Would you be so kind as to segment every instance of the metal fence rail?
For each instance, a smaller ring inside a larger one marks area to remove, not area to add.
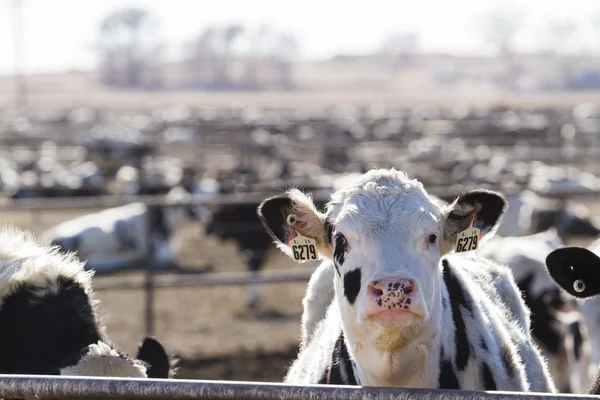
[[[265,383],[225,381],[137,379],[89,377],[68,377],[25,375],[0,375],[0,395],[4,398],[43,398],[68,399],[79,398],[178,399],[250,399],[256,400],[277,399],[287,400],[302,399],[343,399],[352,400],[356,399],[437,400],[538,400],[597,399],[597,396],[534,393],[496,392],[422,389],[325,385],[312,385],[302,386],[277,383]]]

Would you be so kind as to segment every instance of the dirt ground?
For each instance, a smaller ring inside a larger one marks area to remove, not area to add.
[[[257,312],[246,312],[247,287],[240,285],[169,289],[157,289],[155,301],[155,334],[180,360],[179,378],[260,381],[281,381],[288,367],[296,356],[300,333],[301,301],[305,291],[306,283],[270,283],[262,286],[262,296],[263,302]],[[97,297],[100,301],[100,311],[110,336],[124,351],[134,355],[138,344],[145,334],[144,315],[144,290],[109,290],[97,292]],[[215,272],[244,271],[245,267],[234,244],[203,236],[198,227],[188,227],[181,232],[184,246],[180,256],[181,265],[191,269],[200,268],[212,263]],[[59,222],[93,210],[69,211],[36,213],[0,211],[0,221],[27,229],[36,235]],[[279,269],[293,267],[293,263],[273,247],[265,269]],[[593,215],[600,216],[600,202],[587,202]],[[575,244],[586,245],[591,240],[574,240]],[[123,272],[122,276],[140,275],[140,272]]]

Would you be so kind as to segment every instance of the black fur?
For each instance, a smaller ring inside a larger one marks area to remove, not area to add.
[[[600,294],[600,279],[598,279],[598,272],[600,269],[600,257],[589,250],[585,248],[572,246],[557,249],[551,252],[546,259],[546,266],[551,276],[557,284],[573,296],[580,298],[587,298]],[[585,283],[585,289],[581,292],[575,291],[573,285],[579,279]]]
[[[484,389],[487,390],[492,390],[492,391],[496,390],[496,383],[493,377],[493,375],[487,363],[483,363],[482,368],[483,375]]]
[[[533,336],[551,353],[556,354],[560,352],[563,339],[558,331],[553,328],[557,320],[551,313],[551,305],[544,302],[544,297],[547,293],[551,297],[561,296],[557,289],[553,293],[547,292],[543,292],[538,296],[535,297],[531,295],[531,288],[534,278],[534,274],[528,274],[524,279],[520,280],[517,284],[522,293],[526,305],[531,311],[531,331]]]
[[[361,279],[361,268],[357,268],[347,273],[344,276],[344,295],[348,300],[350,304],[354,304],[358,295],[360,291]]]
[[[272,237],[282,243],[287,243],[289,240],[289,232],[287,228],[287,218],[293,206],[293,203],[290,197],[286,195],[278,195],[264,200],[258,207],[257,212],[263,226]]]
[[[460,385],[456,374],[450,360],[444,357],[442,349],[440,359],[440,372],[438,378],[438,389],[449,389],[460,390]]]
[[[41,300],[32,293],[36,288],[28,284],[23,284],[12,294],[4,298],[0,314],[0,374],[58,374],[60,368],[76,364],[81,357],[84,348],[103,339],[99,330],[95,312],[83,288],[71,279],[60,277],[58,281],[59,293],[49,293]]]
[[[496,225],[500,218],[507,208],[507,200],[499,193],[492,191],[480,189],[471,191],[458,197],[457,203],[463,205],[475,206],[476,202],[482,205],[481,209],[476,217],[476,222],[475,226],[483,231],[489,230]],[[446,217],[449,222],[461,221],[468,217],[453,210]],[[453,233],[457,234],[458,232]]]
[[[148,364],[147,373],[148,378],[153,378],[164,379],[169,378],[171,363],[170,358],[162,344],[158,340],[153,337],[146,337],[140,345],[138,349],[137,357],[136,358]]]
[[[328,217],[325,222],[324,231],[325,229],[325,239],[326,243],[332,245],[334,226]]]
[[[456,347],[456,353],[455,364],[459,371],[463,371],[467,366],[471,352],[466,330],[466,326],[462,314],[461,307],[468,312],[472,312],[472,307],[471,302],[468,298],[456,276],[452,272],[447,259],[442,259],[443,269],[443,276],[450,298],[450,304],[455,331]]]
[[[343,331],[335,343],[330,364],[319,381],[317,382],[320,384],[349,385],[358,385],[350,357],[344,339]]]
[[[574,323],[570,325],[570,331],[573,337],[574,357],[575,355],[576,360],[580,360],[581,354],[583,343],[583,339],[580,328],[579,323],[580,322],[574,322]]]

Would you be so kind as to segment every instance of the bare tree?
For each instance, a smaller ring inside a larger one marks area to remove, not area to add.
[[[190,83],[194,86],[202,86],[213,89],[217,88],[221,89],[228,88],[232,85],[230,74],[231,65],[233,56],[231,51],[233,43],[244,33],[244,26],[233,24],[224,26],[210,26],[203,31],[199,36],[189,47],[187,62],[190,67],[190,72],[191,76]]]
[[[514,51],[514,46],[516,38],[523,25],[523,16],[517,10],[509,8],[498,8],[489,12],[483,21],[484,27],[484,37],[487,42],[496,49],[497,53],[501,56],[506,56],[511,55]]]
[[[98,54],[99,63],[98,67],[102,82],[109,85],[133,88],[161,86],[160,61],[163,45],[156,38],[158,21],[145,10],[138,8],[126,8],[112,12],[106,16],[100,26],[98,40],[95,47]]]

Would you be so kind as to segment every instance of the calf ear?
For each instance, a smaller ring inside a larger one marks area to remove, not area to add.
[[[148,378],[165,379],[169,378],[171,374],[171,360],[167,352],[161,343],[156,338],[148,336],[143,341],[138,348],[137,359],[144,362],[150,366],[147,369],[147,374]]]
[[[580,247],[570,246],[554,250],[546,257],[546,266],[550,275],[557,284],[573,296],[580,298],[586,298],[595,296],[600,294],[600,258],[590,250]]]
[[[460,196],[452,203],[445,207],[444,227],[443,238],[448,251],[453,248],[458,234],[468,228],[472,220],[473,226],[480,229],[480,240],[484,238],[488,239],[492,237],[499,226],[503,215],[508,206],[504,196],[497,192],[486,190],[474,190]]]
[[[294,189],[282,195],[275,196],[264,200],[259,206],[257,212],[264,227],[280,249],[291,258],[292,254],[287,243],[298,234],[315,240],[317,249],[321,255],[330,258],[332,254],[330,225],[327,221],[326,215],[318,211],[311,198],[298,190]],[[288,223],[288,217],[293,214],[293,224]]]

